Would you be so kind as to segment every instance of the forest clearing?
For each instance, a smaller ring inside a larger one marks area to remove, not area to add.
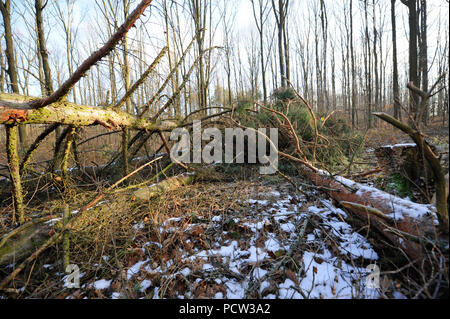
[[[346,0],[338,3],[325,1],[255,0],[230,1],[222,0],[0,0],[1,21],[0,32],[0,223],[0,299],[439,299],[448,298],[449,280],[449,132],[448,1],[404,0]]]

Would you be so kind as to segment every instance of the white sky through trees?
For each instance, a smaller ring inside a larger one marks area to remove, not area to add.
[[[227,6],[227,20],[235,14],[235,20],[232,26],[232,46],[236,54],[239,46],[240,59],[244,67],[248,67],[248,54],[252,39],[259,50],[257,30],[255,26],[250,0],[212,0],[213,45],[223,46],[223,25],[220,21],[225,2]],[[56,0],[66,15],[67,3],[73,4],[73,20],[72,28],[76,36],[74,42],[75,66],[82,62],[91,52],[102,44],[100,38],[107,39],[105,23],[96,4],[100,0]],[[34,0],[12,0],[12,25],[20,74],[26,67],[23,57],[35,49],[34,18]],[[313,41],[314,23],[313,8],[318,5],[319,0],[291,0],[288,24],[291,61],[291,79],[295,80],[296,64],[298,59],[294,58],[298,43],[304,43],[308,25],[311,29],[310,46],[314,51]],[[437,76],[436,50],[448,40],[448,2],[444,0],[431,0],[427,2],[428,8],[428,32],[430,84]],[[65,48],[64,34],[61,21],[56,17],[55,0],[49,0],[44,12],[44,25],[52,75],[58,67],[61,72],[62,81],[68,77]],[[343,4],[349,4],[349,0],[326,0],[328,19],[328,55],[331,55],[331,42],[335,47],[336,82],[338,91],[341,87],[341,34],[345,29],[343,25]],[[163,19],[161,11],[161,1],[154,0],[145,17],[141,17],[140,21],[145,23],[145,63],[149,64],[165,44],[163,29]],[[400,84],[402,89],[406,86],[408,70],[408,26],[406,6],[397,0],[397,29]],[[386,82],[391,75],[392,48],[390,6],[390,0],[377,0],[377,24],[382,24],[381,33],[383,44],[382,58],[386,68]],[[358,67],[362,68],[362,44],[364,16],[361,1],[353,0],[354,42]],[[187,44],[192,36],[192,23],[183,0],[169,2],[179,7],[181,31]],[[223,51],[215,50],[212,57],[215,66],[209,93],[213,94],[215,83],[224,83],[224,66]],[[36,79],[29,76],[30,95],[40,95],[39,85]],[[275,25],[272,11],[266,26],[266,34],[272,33]],[[136,38],[136,32],[134,28],[129,34],[131,55]],[[369,31],[372,32],[372,1],[369,1]],[[37,74],[37,58],[29,72]],[[131,11],[139,1],[135,0],[130,6]],[[130,61],[132,70],[136,61],[132,58]],[[276,37],[273,50],[276,50]],[[331,56],[327,63],[331,65]]]

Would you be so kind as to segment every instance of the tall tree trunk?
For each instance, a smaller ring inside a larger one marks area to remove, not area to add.
[[[276,4],[276,0],[272,0],[272,7],[274,15],[276,20],[278,39],[278,49],[280,73],[280,83],[282,88],[287,88],[287,82],[286,78],[290,79],[289,78],[289,55],[287,34],[286,32],[287,14],[289,6],[289,0],[278,0],[278,5]]]
[[[18,142],[17,135],[23,143],[24,137],[23,126],[11,125],[6,126],[7,154],[11,178],[13,186],[13,197],[14,209],[13,222],[16,222],[15,218],[17,215],[21,224],[25,219],[24,215],[23,198],[19,164]],[[12,36],[11,23],[11,13],[10,0],[5,0],[5,2],[0,0],[0,11],[2,15],[5,33],[6,51],[6,55],[8,63],[8,67],[7,72],[10,79],[10,88],[13,93],[19,94],[18,78],[17,73]]]
[[[391,16],[392,30],[393,52],[393,84],[394,106],[394,118],[401,121],[402,116],[401,115],[400,97],[399,86],[398,62],[397,59],[397,42],[396,19],[395,6],[396,0],[391,0]]]
[[[352,128],[354,129],[356,125],[357,101],[356,78],[355,56],[354,55],[353,32],[353,0],[350,0],[350,15],[349,13],[350,19],[350,48],[351,62],[352,84],[352,102],[351,100],[352,114],[351,116],[352,120]]]
[[[372,54],[371,53],[371,49],[369,32],[368,23],[368,0],[364,0],[364,5],[365,27],[365,32],[364,30],[365,38],[365,48],[366,48],[364,60],[365,60],[365,71],[366,93],[366,98],[367,108],[366,112],[367,118],[367,127],[368,129],[372,128],[372,83],[371,78],[372,76],[371,71],[372,67],[371,58]]]
[[[50,68],[49,64],[48,53],[46,47],[45,34],[44,34],[42,14],[43,8],[42,4],[42,0],[35,0],[36,20],[37,34],[40,54],[42,62],[42,66],[44,75],[44,79],[46,96],[48,96],[53,93],[53,87]]]
[[[125,93],[127,93],[130,87],[130,77],[128,55],[128,39],[126,33],[123,38],[122,44],[123,50],[123,74]],[[125,176],[129,173],[128,152],[129,132],[128,128],[124,128],[122,134],[122,153],[123,175]],[[128,16],[129,0],[123,0],[123,8],[124,20],[126,20]],[[130,114],[131,110],[131,102],[130,97],[127,98],[125,103],[126,105],[126,112]]]
[[[281,24],[278,24],[278,51],[279,55],[280,73],[280,79],[281,87],[284,88],[286,87],[285,63],[284,56],[283,35],[283,32]]]
[[[10,80],[10,88],[13,93],[19,94],[18,78],[15,59],[11,25],[11,11],[10,0],[5,0],[5,2],[0,0],[0,11],[2,14],[5,33],[6,51],[6,56],[8,63],[8,67],[7,72],[9,76]]]
[[[408,7],[409,13],[408,21],[409,25],[409,82],[412,82],[415,86],[420,87],[418,79],[418,51],[417,38],[418,40],[417,4],[416,0],[401,0],[402,3]],[[409,110],[410,114],[410,122],[411,120],[415,121],[417,114],[419,103],[419,96],[411,91],[410,96]]]
[[[0,92],[4,92],[5,76],[4,69],[5,71],[5,66],[3,56],[3,50],[2,45],[0,40]]]
[[[6,45],[6,56],[8,64],[7,72],[10,79],[10,88],[13,93],[19,94],[19,89],[17,67],[17,62],[15,58],[14,46],[13,41],[12,35],[11,20],[11,7],[10,0],[4,0],[6,1],[0,0],[0,11],[3,18],[3,22],[5,33],[4,33]],[[19,137],[21,146],[25,146],[23,145],[26,144],[26,135],[25,128],[19,125],[18,129],[19,131]]]
[[[44,96],[50,96],[53,92],[53,86],[48,56],[48,52],[46,46],[45,33],[44,31],[42,13],[44,8],[42,5],[42,0],[35,0],[35,9],[36,27],[39,52],[39,61],[41,62],[42,70],[40,68],[39,72],[43,73],[44,79]],[[55,131],[55,144],[58,139],[61,133],[61,128],[57,127]]]
[[[423,92],[428,92],[428,56],[427,33],[427,11],[426,0],[420,0],[420,51],[419,67],[420,69],[422,83],[421,84],[421,88]],[[429,110],[429,105],[427,105],[425,111],[423,118],[423,122],[426,126],[428,120]]]
[[[25,220],[23,197],[19,164],[18,143],[18,132],[17,125],[6,125],[7,147],[7,155],[9,166],[9,168],[13,186],[13,200],[14,208],[13,219],[13,223],[17,222],[16,218],[18,218],[18,221],[21,225]]]
[[[260,56],[261,71],[262,79],[263,97],[264,103],[267,103],[268,93],[267,89],[266,76],[266,61],[264,52],[264,27],[267,17],[266,13],[268,5],[267,1],[262,0],[258,0],[258,14],[256,13],[255,6],[255,0],[251,0],[252,4],[253,14],[256,26],[257,26],[259,36]]]
[[[328,22],[326,8],[324,0],[320,0],[320,13],[321,25],[323,45],[322,64],[323,68],[322,85],[323,98],[325,105],[325,111],[328,112],[329,110],[329,100],[327,82],[327,58],[328,36]]]
[[[198,53],[200,57],[198,60],[198,75],[199,97],[199,108],[207,108],[207,87],[205,71],[204,58],[203,56],[204,48],[206,19],[208,7],[208,0],[190,0],[190,11],[194,24],[194,29],[197,36],[196,40],[197,44]]]
[[[331,46],[332,53],[331,54],[331,76],[332,94],[332,105],[333,109],[336,109],[336,105],[337,101],[336,96],[336,92],[335,69],[335,49],[333,43]]]
[[[376,4],[375,0],[373,0],[373,38],[374,36],[373,45],[373,50],[372,48],[374,59],[374,67],[375,85],[374,100],[374,104],[373,109],[376,111],[380,110],[379,109],[380,95],[380,82],[378,64],[378,54],[377,49],[378,35],[378,31],[376,27]],[[375,117],[373,120],[375,123],[376,121]],[[380,55],[383,53],[379,51]],[[371,116],[371,114],[368,115]],[[381,43],[381,38],[380,41]]]

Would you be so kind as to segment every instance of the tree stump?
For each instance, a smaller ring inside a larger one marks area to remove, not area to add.
[[[421,188],[425,194],[433,193],[434,185],[434,177],[430,166],[420,153],[419,149],[415,143],[388,145],[376,148],[374,152],[380,168],[382,169],[386,176],[393,176],[399,174],[407,180],[409,185],[413,189]],[[436,147],[431,146],[432,150],[436,152]]]

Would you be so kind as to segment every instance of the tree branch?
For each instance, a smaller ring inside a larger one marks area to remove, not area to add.
[[[135,23],[140,16],[153,0],[142,0],[141,2],[132,13],[128,16],[123,25],[118,28],[118,29],[100,49],[96,51],[79,66],[78,68],[54,93],[47,97],[30,102],[30,108],[41,108],[59,101],[65,97],[76,83],[81,79],[89,69],[104,57],[108,55],[112,51],[115,46],[124,36]]]
[[[139,130],[144,130],[155,131],[172,129],[176,127],[176,123],[167,121],[163,122],[143,118],[139,118],[128,113],[110,108],[101,108],[93,106],[81,105],[65,101],[55,102],[50,105],[36,109],[30,107],[28,103],[16,103],[17,100],[27,100],[32,104],[33,98],[12,94],[0,94],[0,124],[12,125],[13,124],[51,124],[72,125],[77,127],[81,126],[102,125],[108,128],[127,128]]]

